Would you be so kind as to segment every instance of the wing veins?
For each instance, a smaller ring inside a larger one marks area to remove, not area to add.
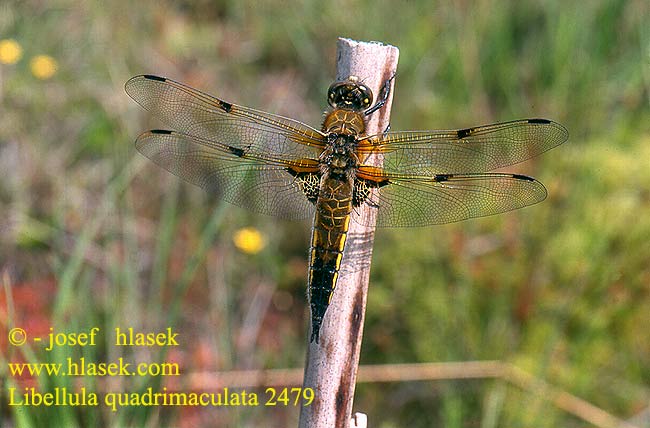
[[[292,119],[239,105],[228,103],[205,93],[170,79],[146,76],[136,76],[128,81],[125,86],[127,93],[141,106],[180,131],[186,131],[194,125],[206,124],[211,122],[203,122],[193,117],[187,123],[183,123],[173,116],[176,111],[182,111],[184,106],[200,116],[211,115],[215,116],[213,123],[217,126],[231,118],[239,126],[244,122],[253,123],[265,128],[266,132],[283,135],[289,140],[297,144],[313,147],[322,147],[323,133],[301,122]],[[175,97],[173,91],[178,91],[181,98]],[[175,107],[171,109],[165,108],[170,105]]]
[[[563,126],[550,120],[532,119],[521,120],[458,130],[392,132],[370,136],[360,141],[359,152],[364,153],[376,153],[384,155],[384,168],[391,172],[405,172],[414,171],[428,175],[440,173],[480,173],[525,161],[565,142],[568,138],[568,133]]]

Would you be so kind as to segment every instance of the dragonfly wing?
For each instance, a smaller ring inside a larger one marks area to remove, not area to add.
[[[322,150],[324,138],[322,133],[298,121],[226,102],[173,80],[149,75],[139,75],[126,82],[125,87],[127,94],[143,107],[174,129],[185,134],[209,140],[216,139],[253,155],[262,154],[272,155],[288,159],[299,159],[312,157]]]
[[[392,132],[385,134],[378,134],[360,142],[359,150],[361,154],[379,153],[384,155],[383,168],[390,173],[403,174],[428,175],[456,173],[482,173],[529,159],[563,143],[568,140],[568,131],[561,124],[545,119],[526,119],[457,130]]]
[[[302,181],[288,173],[293,166],[284,160],[247,153],[235,147],[194,136],[172,131],[157,130],[146,132],[139,136],[136,142],[136,149],[157,164],[178,176],[233,204],[261,213],[287,219],[302,219],[313,217],[314,207],[301,189]],[[309,162],[306,158],[302,163],[302,175],[311,170],[317,173],[317,161]]]
[[[373,190],[365,202],[377,211],[377,226],[403,227],[422,226],[455,222],[472,218],[492,215],[524,207],[540,202],[545,199],[547,193],[545,187],[533,178],[516,174],[486,173],[488,174],[442,174],[431,177],[397,177],[385,174],[382,186]]]

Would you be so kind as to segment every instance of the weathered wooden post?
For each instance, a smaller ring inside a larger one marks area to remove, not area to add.
[[[319,343],[312,342],[308,347],[303,388],[314,388],[315,400],[310,406],[302,407],[299,424],[300,428],[329,427],[346,428],[351,426],[351,412],[358,368],[369,279],[374,227],[364,226],[360,224],[374,224],[376,212],[367,206],[353,214],[351,221],[337,285],[322,325]],[[337,80],[342,80],[352,75],[357,76],[372,90],[376,99],[380,94],[380,88],[396,72],[399,50],[395,47],[376,42],[361,42],[340,38],[337,47]],[[383,107],[370,115],[366,133],[370,135],[383,132],[388,126],[389,122],[393,90]],[[355,215],[373,220],[360,222],[355,221]],[[381,159],[376,158],[369,160],[380,166]]]

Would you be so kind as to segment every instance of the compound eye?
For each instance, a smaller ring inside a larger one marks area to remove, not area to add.
[[[373,99],[373,95],[371,89],[364,85],[359,85],[359,89],[361,92],[361,102],[364,107],[369,107],[372,103]]]
[[[328,93],[328,102],[331,107],[337,107],[337,104],[340,102],[341,92],[343,86],[343,82],[336,82],[329,86]]]

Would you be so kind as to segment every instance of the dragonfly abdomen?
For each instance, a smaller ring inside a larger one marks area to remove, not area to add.
[[[312,324],[312,332],[310,340],[318,342],[320,327],[335,288],[348,231],[350,215],[352,208],[352,183],[334,178],[327,178],[323,180],[316,204],[316,213],[314,221],[310,251],[310,261],[308,285]]]

